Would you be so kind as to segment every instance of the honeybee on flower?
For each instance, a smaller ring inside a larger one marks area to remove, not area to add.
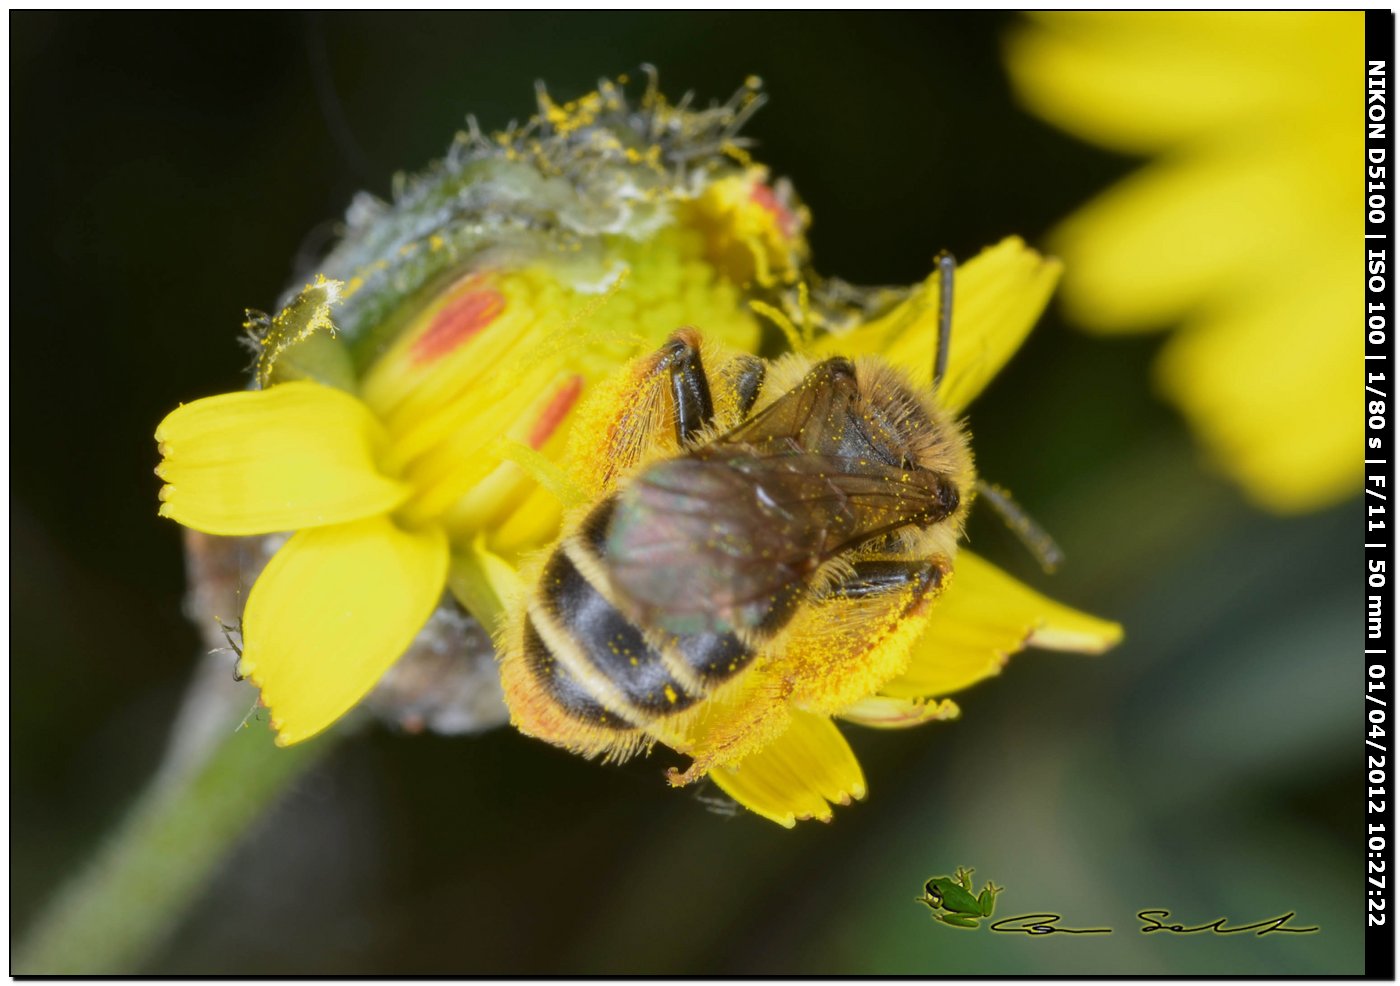
[[[907,290],[859,290],[815,275],[804,235],[811,218],[790,187],[753,162],[738,129],[762,100],[754,79],[727,103],[696,111],[666,102],[652,81],[636,105],[610,81],[570,104],[557,104],[541,91],[539,113],[523,126],[488,138],[471,125],[440,164],[398,186],[392,205],[360,198],[351,209],[345,238],[277,317],[253,321],[260,356],[255,389],[198,400],[173,411],[160,425],[162,514],[206,534],[236,536],[291,531],[247,596],[239,670],[258,685],[280,745],[306,741],[356,705],[405,651],[436,609],[460,607],[499,633],[544,559],[559,552],[561,525],[642,465],[598,456],[599,439],[643,365],[680,326],[697,326],[711,352],[752,357],[772,338],[815,358],[876,358],[894,374],[926,380],[942,295],[938,276]],[[1010,654],[1026,645],[1097,653],[1117,642],[1118,627],[1052,602],[957,546],[955,536],[939,547],[939,595],[917,620],[894,620],[879,665],[855,675],[820,669],[713,765],[716,781],[741,804],[781,824],[831,816],[830,804],[865,796],[860,768],[832,717],[890,728],[956,715],[948,694],[998,672]],[[962,267],[938,414],[956,416],[1017,348],[1053,290],[1059,267],[1010,238]],[[708,697],[696,706],[694,723],[722,719]],[[738,678],[761,682],[766,657]],[[512,712],[519,721],[528,702],[512,691]],[[688,741],[653,736],[685,753]]]

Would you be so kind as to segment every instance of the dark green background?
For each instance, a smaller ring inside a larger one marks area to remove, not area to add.
[[[1361,966],[1361,613],[1357,503],[1287,522],[1253,512],[1209,467],[1146,381],[1157,337],[1102,341],[1073,333],[1052,310],[1026,348],[970,411],[982,473],[1010,487],[1069,553],[1063,573],[1045,578],[994,521],[973,520],[977,549],[1042,589],[1126,624],[1127,642],[1104,659],[1027,652],[1001,678],[960,695],[964,721],[893,734],[848,730],[870,779],[870,800],[790,833],[752,816],[716,816],[692,792],[667,790],[655,760],[604,769],[505,730],[474,739],[404,738],[379,730],[344,744],[259,826],[147,971],[174,973],[1360,972]],[[314,249],[360,187],[385,195],[391,173],[437,156],[470,111],[489,129],[530,114],[536,78],[565,98],[649,60],[669,93],[725,99],[750,72],[764,77],[772,101],[750,125],[760,158],[793,179],[817,220],[811,236],[819,269],[859,282],[914,282],[942,247],[964,257],[1012,232],[1032,240],[1134,163],[1088,148],[1018,110],[998,64],[1006,15],[507,14],[135,16],[11,14],[11,824],[13,924],[19,934],[57,883],[91,852],[153,770],[200,643],[183,618],[180,531],[156,516],[154,424],[179,401],[240,387],[246,357],[235,341],[244,306],[272,307],[301,249]],[[1077,926],[1113,926],[1112,937],[1034,940],[938,927],[913,900],[925,878],[963,864],[1007,887],[998,914],[1056,910]],[[1133,912],[1155,905],[1189,920],[1253,920],[1293,909],[1318,935],[1174,939],[1139,934]]]

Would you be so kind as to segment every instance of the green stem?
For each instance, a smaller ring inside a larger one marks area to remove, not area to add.
[[[278,749],[265,729],[244,729],[229,733],[202,765],[169,782],[152,781],[114,834],[88,866],[63,887],[36,922],[14,955],[12,972],[16,974],[132,974],[178,925],[179,919],[248,826],[290,782],[335,745],[330,736],[288,749]]]

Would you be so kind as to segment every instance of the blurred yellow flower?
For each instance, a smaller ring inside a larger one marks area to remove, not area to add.
[[[507,135],[465,135],[443,164],[400,190],[392,207],[361,200],[352,211],[350,234],[316,281],[294,296],[274,319],[254,315],[259,389],[201,399],[176,409],[159,426],[162,514],[198,531],[232,536],[294,531],[257,579],[245,605],[241,670],[260,688],[280,745],[307,740],[352,708],[402,654],[447,592],[486,626],[493,626],[524,565],[555,538],[575,487],[559,463],[592,393],[614,385],[631,360],[654,349],[680,325],[694,325],[727,350],[758,351],[763,317],[828,332],[812,348],[874,353],[926,379],[938,308],[936,278],[904,292],[827,291],[807,266],[807,213],[787,186],[751,163],[733,136],[754,96],[695,113],[667,105],[652,89],[636,109],[610,84],[563,107],[542,96],[540,116]],[[829,803],[865,794],[860,768],[828,715],[888,728],[956,715],[950,701],[928,701],[997,673],[1010,654],[1027,645],[1097,653],[1118,641],[1119,627],[1053,603],[966,552],[925,633],[903,643],[902,672],[840,710],[793,711],[789,727],[752,756],[715,772],[718,784],[751,809],[789,826],[799,817],[830,817]],[[1052,292],[1060,269],[1013,238],[962,267],[944,403],[959,411],[1016,350]]]
[[[1020,98],[1037,114],[1087,140],[1118,151],[1153,156],[1153,161],[1068,219],[1053,235],[1051,247],[1066,260],[1065,306],[1076,322],[1099,332],[1145,331],[1180,323],[1155,367],[1158,386],[1187,416],[1219,464],[1261,505],[1280,512],[1314,510],[1359,491],[1361,418],[1355,407],[1355,379],[1361,365],[1362,140],[1359,72],[1363,69],[1363,12],[1082,12],[1037,14],[1008,40],[1007,62]]]

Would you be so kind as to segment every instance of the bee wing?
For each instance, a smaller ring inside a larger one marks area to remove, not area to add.
[[[934,523],[957,508],[957,492],[950,482],[927,470],[907,470],[839,456],[811,453],[766,454],[750,446],[728,446],[716,454],[685,456],[661,462],[644,471],[621,494],[608,530],[604,556],[618,605],[634,619],[677,634],[782,626],[790,615],[814,572],[825,561],[905,525]]]
[[[836,452],[839,448],[839,440],[852,423],[851,409],[859,400],[854,367],[847,359],[835,358],[823,362],[814,367],[797,386],[716,441],[711,447],[717,449],[733,446],[747,447],[756,455],[791,455],[806,452]]]

